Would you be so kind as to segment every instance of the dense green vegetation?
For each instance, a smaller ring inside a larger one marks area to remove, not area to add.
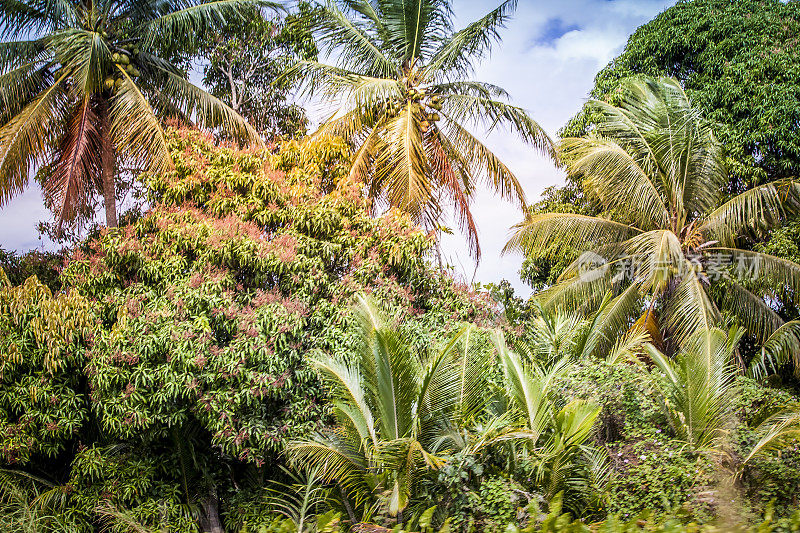
[[[796,128],[800,115],[800,50],[797,39],[800,28],[800,5],[797,1],[782,2],[778,0],[695,0],[679,2],[636,31],[630,38],[623,52],[598,74],[592,96],[598,99],[613,95],[622,80],[633,75],[674,77],[682,83],[692,101],[709,119],[718,125],[716,133],[727,149],[731,171],[731,191],[738,192],[768,180],[797,176],[800,172],[800,134]],[[586,109],[565,128],[564,136],[575,136],[590,129],[594,119],[592,112]]]
[[[631,76],[670,76],[680,81],[692,103],[715,125],[715,135],[724,145],[729,177],[726,193],[733,195],[767,182],[800,176],[800,137],[797,126],[800,115],[800,54],[796,36],[800,31],[800,2],[774,0],[684,0],[669,8],[633,33],[622,53],[597,75],[590,97],[618,105],[620,82]],[[565,187],[551,187],[533,210],[537,212],[572,212],[595,215],[603,211],[603,204],[584,186],[580,176],[570,174]],[[537,288],[552,284],[573,259],[574,250],[562,247],[560,257],[554,259],[552,253],[530,254],[523,268],[522,276]],[[563,127],[562,137],[580,137],[593,130],[599,117],[587,106]],[[789,259],[793,256],[783,254],[784,246],[776,242],[763,250]],[[755,240],[770,240],[771,234],[750,235],[744,243],[749,250]],[[798,317],[792,306],[781,302],[787,308],[783,318]]]
[[[288,15],[263,2],[0,0],[1,29],[12,42],[0,45],[0,94],[8,107],[0,135],[0,185],[15,193],[34,163],[59,176],[66,145],[90,158],[101,136],[115,148],[112,167],[78,163],[74,218],[54,209],[56,226],[92,213],[91,192],[109,192],[101,178],[124,179],[137,191],[135,208],[104,226],[65,226],[75,242],[57,253],[0,251],[0,532],[510,532],[787,532],[800,530],[800,363],[798,228],[800,189],[788,173],[796,124],[773,139],[760,121],[726,122],[706,106],[717,58],[745,94],[755,66],[741,59],[737,39],[788,39],[797,3],[696,1],[679,3],[633,36],[626,52],[598,80],[609,84],[555,143],[497,87],[468,80],[472,62],[486,53],[516,4],[508,1],[459,32],[454,30],[452,6],[445,0],[382,0],[302,4]],[[525,203],[514,174],[463,126],[503,123],[566,166],[572,186],[548,194],[518,226],[509,247],[529,255],[523,274],[545,288],[527,302],[515,297],[507,282],[471,287],[458,282],[435,261],[442,209],[453,205],[473,238],[469,198],[478,180]],[[306,137],[304,112],[288,98],[302,80],[311,90],[340,96],[341,109],[316,132]],[[70,130],[71,112],[93,113],[107,105],[114,128]],[[695,67],[671,74],[636,70],[637,56],[679,64],[691,55]],[[193,89],[183,68],[202,55],[208,93]],[[33,116],[39,91],[53,91],[53,105]],[[138,106],[134,121],[110,113],[125,103]],[[793,112],[768,100],[760,109],[785,118]],[[668,29],[682,23],[693,27],[685,43]],[[751,146],[768,138],[775,151],[756,156]],[[110,67],[129,80],[104,85]],[[39,153],[23,143],[44,131]],[[332,52],[337,68],[315,59]],[[213,27],[214,37],[194,38]]]
[[[763,348],[747,365],[750,375],[764,374],[767,364],[774,370],[790,362],[797,367],[800,350],[800,321],[785,322],[768,303],[775,294],[788,301],[800,291],[800,264],[768,254],[737,247],[743,236],[766,232],[800,210],[800,184],[791,180],[770,181],[724,201],[724,190],[729,180],[722,145],[714,136],[714,127],[691,104],[677,80],[666,79],[628,80],[619,87],[619,106],[595,100],[587,105],[588,112],[596,117],[595,132],[590,136],[562,138],[558,146],[559,157],[571,175],[580,175],[585,189],[598,198],[609,218],[578,213],[543,213],[530,215],[520,224],[506,248],[520,248],[536,256],[572,250],[582,255],[564,269],[556,284],[539,295],[548,304],[593,311],[608,293],[616,296],[609,306],[617,323],[610,335],[621,337],[636,319],[650,334],[651,340],[671,354],[699,330],[707,330],[722,322],[723,314],[742,326]]]

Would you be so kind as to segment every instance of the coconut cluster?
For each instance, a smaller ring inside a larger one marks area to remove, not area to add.
[[[115,65],[114,73],[107,76],[104,81],[104,85],[105,89],[110,91],[119,89],[123,82],[125,76],[120,70],[124,70],[125,74],[131,78],[137,78],[141,74],[135,63],[135,58],[139,55],[140,51],[138,47],[133,46],[131,47],[125,47],[112,54],[112,60]]]
[[[417,87],[411,87],[406,92],[403,98],[386,98],[380,105],[381,110],[390,118],[394,118],[408,105],[417,104],[423,115],[423,119],[420,123],[423,133],[428,131],[431,125],[442,119],[439,113],[442,109],[441,96],[437,94],[428,94],[425,88]]]

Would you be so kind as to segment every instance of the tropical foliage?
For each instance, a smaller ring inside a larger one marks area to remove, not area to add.
[[[72,246],[59,251],[24,254],[0,249],[0,532],[784,532],[800,530],[800,395],[785,377],[800,368],[800,322],[791,319],[800,278],[795,222],[787,223],[800,207],[800,184],[780,174],[778,181],[736,185],[748,165],[771,173],[787,154],[742,161],[736,136],[707,121],[675,78],[632,78],[603,101],[593,101],[556,150],[575,184],[552,193],[531,209],[508,246],[528,254],[523,274],[546,290],[525,302],[506,281],[471,287],[459,282],[435,260],[444,209],[453,203],[466,230],[474,232],[469,201],[481,180],[525,205],[515,176],[466,130],[478,125],[508,127],[548,153],[550,141],[524,112],[505,103],[503,90],[467,79],[516,5],[511,0],[458,32],[448,0],[351,0],[299,5],[297,13],[270,20],[272,4],[240,1],[0,1],[1,26],[12,42],[0,45],[0,93],[8,107],[0,130],[0,182],[9,194],[25,184],[30,169],[49,181],[50,202],[61,201],[56,230],[66,231]],[[119,227],[60,227],[91,215],[93,192],[111,193],[106,177],[133,179],[140,204],[119,218]],[[301,111],[286,99],[300,78],[342,105],[318,133],[304,138]],[[200,54],[213,97],[186,82],[189,59]],[[692,13],[694,5],[735,9],[714,0],[687,2],[667,13]],[[70,196],[53,196],[53,176],[70,175]],[[756,24],[793,7],[768,3]],[[313,60],[317,51],[340,62],[335,68]],[[86,131],[69,124],[83,112]],[[278,77],[283,64],[306,58]]]
[[[614,295],[620,335],[636,321],[670,353],[686,343],[696,332],[708,330],[721,322],[723,312],[732,316],[764,347],[752,364],[751,373],[766,371],[766,363],[783,363],[800,352],[797,322],[786,322],[766,303],[773,293],[789,298],[800,290],[800,265],[789,260],[736,247],[742,236],[762,233],[777,225],[800,206],[800,184],[788,179],[764,184],[725,201],[723,195],[728,180],[723,150],[711,125],[693,108],[678,82],[671,79],[630,80],[624,84],[619,107],[598,100],[591,103],[594,114],[603,115],[595,133],[586,137],[561,139],[558,153],[572,175],[581,175],[585,184],[603,203],[606,213],[603,217],[571,213],[543,213],[531,215],[516,227],[516,233],[505,248],[531,250],[533,254],[545,251],[555,243],[585,252],[562,273],[557,284],[541,295],[551,305],[559,304],[574,308],[593,309],[610,292]]]
[[[397,207],[432,231],[445,222],[441,217],[443,207],[453,206],[455,219],[468,234],[471,253],[480,256],[477,230],[470,208],[473,192],[481,182],[519,206],[525,206],[524,190],[512,171],[469,130],[484,125],[489,131],[503,127],[520,136],[543,154],[551,152],[551,141],[542,128],[521,109],[506,103],[508,95],[501,87],[469,79],[474,61],[487,54],[499,31],[514,10],[517,1],[509,0],[460,31],[455,31],[450,1],[417,0],[413,1],[391,0],[374,2],[360,1],[330,2],[314,16],[312,27],[321,53],[331,54],[339,60],[335,66],[315,61],[300,62],[295,69],[308,81],[307,88],[338,104],[316,135],[332,134],[345,138],[356,148],[351,165],[350,177],[365,182],[371,196],[380,205]]]
[[[208,59],[204,69],[203,83],[213,95],[219,98],[247,120],[256,129],[268,138],[297,135],[305,132],[308,120],[304,109],[291,101],[291,93],[299,82],[291,76],[280,76],[297,59],[315,59],[317,51],[314,41],[305,25],[310,7],[307,3],[300,3],[298,13],[292,13],[282,18],[266,16],[261,9],[255,8],[246,11],[241,18],[227,20],[224,26],[214,35],[200,43],[199,54]]]
[[[171,166],[162,120],[168,118],[226,130],[240,139],[257,144],[261,141],[256,131],[231,108],[190,81],[174,59],[201,34],[215,31],[222,22],[241,16],[242,7],[264,3],[236,0],[207,3],[198,1],[176,1],[154,4],[149,1],[96,1],[68,0],[55,2],[7,1],[0,4],[3,42],[0,46],[0,206],[25,189],[33,172],[40,172],[46,201],[59,223],[92,218],[94,193],[103,193],[107,226],[117,226],[115,176],[124,166],[166,172]]]
[[[10,259],[14,284],[3,275],[0,292],[0,444],[9,474],[3,480],[0,507],[11,532],[40,525],[56,531],[129,530],[234,531],[333,531],[370,522],[412,530],[503,531],[510,522],[532,531],[578,528],[618,511],[630,516],[609,519],[607,527],[620,528],[631,518],[678,529],[690,522],[708,523],[716,516],[718,461],[730,454],[723,476],[733,480],[748,507],[741,523],[758,522],[769,501],[775,499],[775,524],[789,524],[795,505],[786,484],[800,477],[795,396],[733,375],[736,338],[712,330],[714,371],[703,376],[691,342],[674,362],[646,345],[647,335],[635,332],[617,339],[621,301],[608,295],[590,317],[542,306],[506,315],[522,322],[506,323],[490,300],[452,282],[425,261],[432,242],[398,210],[373,219],[360,185],[351,181],[348,164],[352,153],[345,141],[323,138],[284,142],[277,152],[242,150],[199,132],[182,130],[167,133],[174,171],[142,175],[152,209],[124,229],[102,232],[77,247],[58,274],[34,257]],[[28,271],[56,276],[55,292],[32,278],[19,282]],[[665,369],[625,364],[647,353]],[[681,505],[689,512],[663,519],[640,512],[671,513]]]
[[[730,191],[739,192],[769,180],[796,177],[800,174],[800,138],[794,123],[798,113],[797,97],[800,56],[795,40],[800,27],[800,10],[796,2],[782,2],[778,0],[744,0],[733,3],[722,0],[696,0],[689,2],[679,2],[634,32],[622,53],[597,75],[591,96],[598,99],[613,95],[623,80],[631,76],[670,76],[680,80],[692,101],[717,126],[716,133],[726,147],[731,174]],[[577,137],[590,130],[596,117],[587,107],[565,127],[564,136]]]

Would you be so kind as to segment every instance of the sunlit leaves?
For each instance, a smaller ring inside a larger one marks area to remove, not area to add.
[[[541,295],[548,305],[562,304],[572,309],[594,310],[608,291],[617,295],[631,287],[643,296],[639,303],[648,314],[660,318],[658,334],[676,349],[698,332],[720,325],[724,311],[730,313],[754,337],[763,342],[783,323],[767,299],[776,294],[791,301],[799,290],[800,265],[774,256],[735,248],[744,237],[762,234],[800,210],[797,182],[788,179],[765,184],[728,200],[725,195],[728,178],[725,154],[712,125],[691,103],[677,80],[668,78],[631,78],[622,83],[615,97],[616,106],[606,101],[592,101],[588,106],[596,121],[594,130],[581,137],[561,139],[558,153],[572,177],[582,179],[585,189],[603,204],[602,217],[569,212],[531,214],[516,226],[505,250],[520,249],[539,257],[566,249],[576,250],[581,256],[564,270],[556,284]],[[768,355],[788,362],[789,352]],[[792,343],[778,342],[772,348],[787,350]]]

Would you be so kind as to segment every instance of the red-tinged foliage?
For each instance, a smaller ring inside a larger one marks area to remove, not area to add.
[[[426,235],[398,210],[373,218],[360,185],[347,179],[348,146],[340,140],[292,141],[273,151],[240,150],[201,133],[181,130],[169,135],[176,170],[166,174],[142,176],[152,208],[131,226],[101,233],[78,248],[66,262],[59,280],[72,302],[81,302],[82,335],[73,338],[48,386],[42,386],[44,404],[30,403],[28,415],[9,403],[0,406],[0,437],[6,462],[40,462],[39,455],[68,454],[58,461],[72,465],[65,474],[87,517],[110,489],[113,501],[127,507],[143,504],[147,497],[136,490],[123,496],[111,489],[127,482],[116,456],[119,445],[149,461],[174,467],[143,470],[149,482],[181,500],[194,496],[184,494],[200,476],[209,475],[227,487],[232,472],[259,469],[274,470],[288,441],[309,435],[327,420],[326,393],[315,371],[307,364],[307,355],[319,349],[345,355],[352,354],[355,330],[350,308],[356,293],[374,294],[413,335],[419,349],[430,349],[463,320],[489,324],[495,315],[492,303],[431,268],[425,259],[430,244]],[[30,356],[43,348],[13,335],[2,344],[4,361],[16,353],[25,363],[0,377],[9,392],[37,377],[45,361]],[[15,289],[0,288],[0,301],[19,298]],[[41,321],[39,306],[28,309],[25,320]],[[9,315],[8,307],[0,309],[0,328]],[[189,451],[194,457],[190,464],[178,459]]]

